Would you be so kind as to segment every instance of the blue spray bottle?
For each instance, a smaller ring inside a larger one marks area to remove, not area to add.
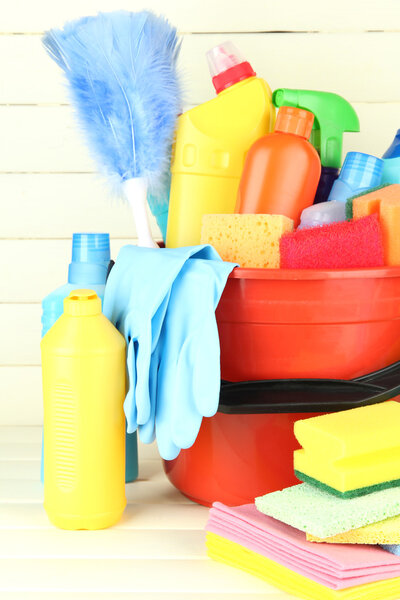
[[[382,184],[386,185],[393,184],[400,184],[400,128],[396,134],[394,139],[387,151],[383,154],[384,164],[382,178]]]
[[[72,290],[79,288],[89,288],[95,291],[103,303],[105,287],[110,261],[110,245],[109,234],[103,233],[74,233],[72,241],[72,259],[68,271],[68,283],[58,288],[45,297],[42,302],[42,338],[63,313],[63,302]],[[126,482],[134,481],[138,475],[137,434],[133,433],[126,436]],[[42,483],[44,479],[43,456],[43,443],[42,445],[41,476]]]

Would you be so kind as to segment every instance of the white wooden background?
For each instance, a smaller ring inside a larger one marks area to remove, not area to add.
[[[59,70],[41,47],[41,34],[48,28],[61,25],[66,20],[103,10],[149,8],[167,15],[183,35],[181,66],[185,84],[187,107],[214,96],[205,58],[205,50],[230,38],[243,52],[259,74],[267,80],[271,87],[302,87],[337,92],[353,102],[361,120],[361,134],[346,134],[344,148],[382,155],[400,124],[400,4],[399,0],[337,0],[333,3],[319,0],[287,0],[280,2],[269,0],[158,0],[141,1],[113,0],[2,0],[0,7],[0,265],[0,425],[39,425],[42,419],[39,345],[40,337],[40,302],[43,296],[66,280],[73,231],[109,231],[112,236],[112,248],[114,256],[120,246],[136,238],[132,220],[125,206],[111,199],[93,173],[93,167],[75,127]]]

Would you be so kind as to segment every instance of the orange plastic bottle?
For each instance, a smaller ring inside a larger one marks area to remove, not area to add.
[[[292,107],[283,106],[279,109],[274,132],[258,139],[248,151],[239,187],[235,213],[277,214],[284,215],[295,220],[295,226],[299,225],[301,212],[313,203],[321,172],[321,164],[318,154],[312,145],[307,141],[310,136],[314,118],[312,112]]]

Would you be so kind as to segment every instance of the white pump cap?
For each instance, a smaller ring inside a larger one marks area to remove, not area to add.
[[[235,46],[232,42],[228,41],[209,50],[206,55],[211,76],[214,77],[227,70],[241,63],[245,62],[245,58]]]

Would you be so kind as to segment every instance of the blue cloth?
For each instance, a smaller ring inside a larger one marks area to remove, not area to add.
[[[236,265],[223,262],[211,246],[200,246],[170,249],[154,249],[125,246],[120,252],[108,279],[105,292],[103,312],[123,334],[127,342],[127,359],[129,386],[124,405],[129,434],[138,428],[141,440],[149,444],[156,436],[161,456],[169,460],[176,457],[181,449],[190,447],[195,441],[203,416],[212,416],[218,409],[220,382],[219,342],[215,311],[229,274]]]
[[[400,556],[400,545],[396,544],[392,544],[390,545],[381,545],[382,548],[395,555]]]

